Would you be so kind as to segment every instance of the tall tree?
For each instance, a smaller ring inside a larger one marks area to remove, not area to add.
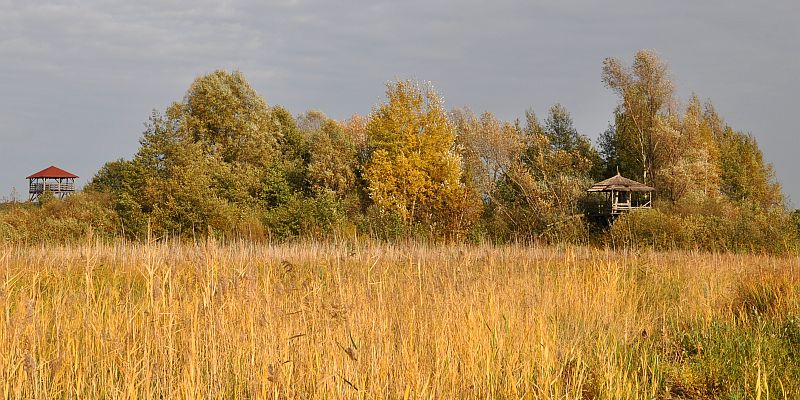
[[[308,179],[313,191],[318,194],[324,191],[330,191],[338,198],[342,198],[352,190],[356,184],[357,156],[357,149],[350,136],[346,134],[342,125],[318,111],[311,111],[300,117],[300,127],[309,136],[310,148],[308,171]]]
[[[562,106],[556,105],[550,109],[544,124],[540,123],[532,111],[526,113],[524,125],[519,123],[515,126],[516,140],[520,145],[517,155],[503,171],[502,175],[490,197],[493,201],[492,211],[511,234],[527,236],[540,235],[550,227],[577,213],[578,200],[591,182],[590,174],[594,165],[599,163],[599,156],[587,138],[578,134],[566,109]]]
[[[460,230],[467,222],[465,211],[461,209],[468,194],[461,182],[461,160],[454,150],[455,134],[444,110],[440,96],[429,86],[423,89],[413,81],[398,81],[387,85],[387,102],[376,107],[370,115],[366,129],[372,153],[364,173],[370,197],[379,208],[397,213],[406,223],[422,222],[443,230],[451,229]]]
[[[602,161],[598,152],[594,147],[588,137],[580,134],[574,126],[573,119],[565,106],[556,103],[549,111],[543,127],[542,132],[548,140],[548,144],[553,154],[553,160],[558,163],[558,167],[562,173],[575,176],[585,176],[596,180],[602,176]]]
[[[451,116],[457,135],[457,142],[461,155],[464,173],[478,192],[485,198],[490,197],[497,183],[509,169],[511,165],[519,160],[523,148],[523,142],[519,133],[513,124],[501,121],[493,113],[485,112],[479,117],[467,109],[456,109],[451,112]]]
[[[697,200],[716,197],[719,192],[719,149],[713,135],[711,127],[703,116],[702,105],[697,97],[693,96],[686,108],[684,115],[680,119],[677,115],[667,116],[658,116],[655,129],[662,142],[662,158],[658,172],[660,190],[673,201],[677,201],[689,195],[693,196]]]
[[[565,107],[560,104],[555,104],[549,110],[547,118],[544,124],[543,130],[549,141],[549,145],[552,149],[557,150],[571,151],[577,148],[581,138],[574,126],[571,116]]]
[[[756,205],[762,208],[784,207],[784,200],[780,185],[775,181],[774,172],[772,166],[764,161],[762,153],[755,139],[752,135],[736,131],[729,127],[725,127],[719,138],[720,150],[721,192],[732,200],[743,203]]]
[[[228,163],[244,163],[262,166],[268,164],[275,155],[280,136],[269,108],[264,100],[249,84],[241,72],[237,71],[231,73],[220,70],[198,78],[190,86],[183,102],[174,104],[167,112],[170,118],[181,121],[181,128],[190,135],[191,139],[204,145],[207,153],[221,156],[222,160]]]
[[[207,226],[228,231],[252,208],[262,204],[265,178],[270,168],[277,160],[278,146],[282,139],[281,126],[264,100],[250,86],[240,72],[216,71],[198,78],[190,86],[183,101],[174,103],[163,114],[154,112],[140,142],[140,149],[131,161],[106,166],[93,180],[91,186],[114,193],[118,201],[118,208],[123,206],[130,210],[129,214],[140,219],[143,214],[149,216],[153,230],[168,233],[198,229],[204,232]],[[128,175],[121,180],[132,184],[114,185],[109,183],[120,173]]]
[[[669,110],[673,102],[673,85],[669,77],[666,64],[651,50],[641,50],[636,53],[633,64],[630,68],[624,66],[620,60],[613,58],[605,59],[603,69],[603,80],[606,85],[617,93],[620,99],[620,103],[616,110],[617,114],[613,139],[619,159],[608,161],[633,170],[627,172],[647,183],[656,179],[655,175],[660,166],[660,160],[662,141],[655,128],[658,114]]]

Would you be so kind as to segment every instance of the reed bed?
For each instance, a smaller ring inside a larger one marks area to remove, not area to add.
[[[372,399],[395,398],[797,398],[800,393],[800,317],[798,313],[798,257],[669,252],[626,252],[577,247],[489,246],[310,242],[275,245],[210,242],[196,245],[175,243],[0,246],[0,390],[5,398],[355,398]]]

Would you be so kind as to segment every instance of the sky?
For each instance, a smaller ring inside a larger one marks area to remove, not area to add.
[[[800,84],[800,3],[795,0],[621,1],[475,1],[471,0],[387,1],[80,0],[76,1],[0,0],[0,198],[9,199],[15,189],[20,199],[26,196],[26,176],[53,164],[80,176],[79,185],[85,184],[106,161],[132,157],[150,113],[182,99],[193,78],[219,69],[240,70],[270,105],[281,104],[295,114],[316,108],[337,119],[366,114],[384,99],[385,83],[398,78],[432,82],[448,108],[467,107],[478,113],[489,110],[507,121],[522,117],[528,108],[543,116],[552,104],[561,103],[570,111],[579,132],[595,139],[609,125],[617,98],[601,81],[602,61],[613,56],[629,64],[638,49],[654,49],[668,65],[680,100],[685,103],[692,94],[711,102],[730,126],[755,136],[793,205],[800,205],[800,163],[797,124]]]

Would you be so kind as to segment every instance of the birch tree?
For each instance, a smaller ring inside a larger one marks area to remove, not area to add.
[[[666,64],[651,50],[641,50],[636,53],[632,67],[625,67],[619,59],[607,58],[604,62],[602,78],[605,84],[619,95],[620,102],[616,111],[617,116],[615,134],[618,159],[613,161],[631,169],[634,176],[648,183],[656,179],[655,173],[660,168],[658,154],[663,143],[654,127],[659,113],[668,113],[674,102],[673,97],[674,88],[668,73]]]

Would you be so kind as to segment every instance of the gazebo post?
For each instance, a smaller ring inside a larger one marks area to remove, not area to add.
[[[618,195],[616,191],[615,190],[611,190],[612,203],[611,208],[611,212],[612,214],[615,213],[618,201]]]

